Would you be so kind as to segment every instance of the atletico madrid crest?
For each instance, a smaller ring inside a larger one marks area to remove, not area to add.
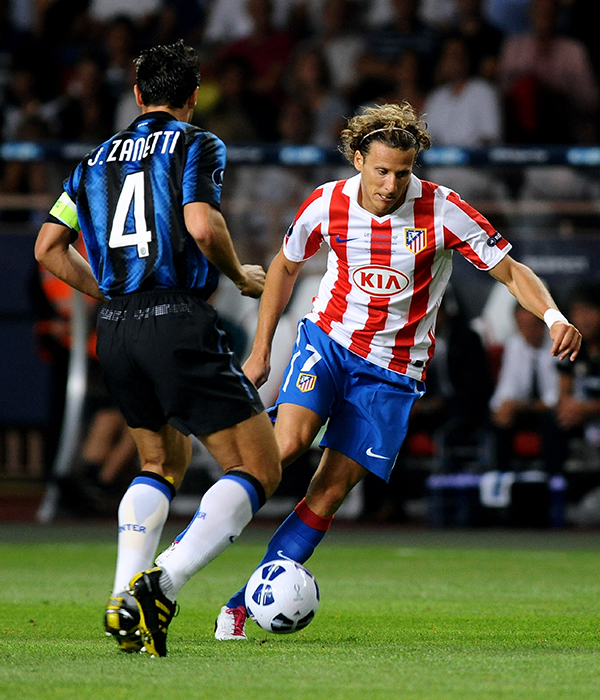
[[[299,390],[304,393],[310,391],[314,388],[316,381],[317,375],[300,372],[296,385]]]
[[[407,248],[412,252],[416,254],[423,250],[427,244],[427,229],[425,228],[420,229],[412,228],[405,228],[405,243]]]

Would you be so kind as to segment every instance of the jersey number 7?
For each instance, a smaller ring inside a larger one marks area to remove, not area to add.
[[[148,245],[152,238],[152,232],[147,228],[145,212],[145,195],[144,172],[140,171],[126,175],[117,203],[108,244],[110,248],[137,246],[138,257],[143,258],[149,256],[149,249]],[[125,232],[126,222],[132,203],[135,232]]]

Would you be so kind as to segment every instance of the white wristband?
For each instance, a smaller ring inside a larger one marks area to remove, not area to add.
[[[544,313],[544,321],[549,329],[550,329],[555,322],[560,321],[568,324],[568,321],[564,315],[556,309],[550,308]]]

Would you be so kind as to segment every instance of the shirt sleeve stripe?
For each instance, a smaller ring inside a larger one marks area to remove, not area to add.
[[[494,236],[497,232],[496,228],[492,226],[490,222],[481,214],[470,205],[462,200],[456,193],[452,192],[448,197],[448,201],[455,205],[475,222],[481,229],[485,231],[488,237]]]
[[[299,209],[296,215],[293,223],[295,225],[304,212],[312,203],[323,195],[323,188],[321,187],[315,190],[304,202]]]

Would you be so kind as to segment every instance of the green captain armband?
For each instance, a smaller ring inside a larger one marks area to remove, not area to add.
[[[66,192],[63,192],[51,209],[49,213],[66,226],[76,231],[80,230],[75,203],[70,198]]]

